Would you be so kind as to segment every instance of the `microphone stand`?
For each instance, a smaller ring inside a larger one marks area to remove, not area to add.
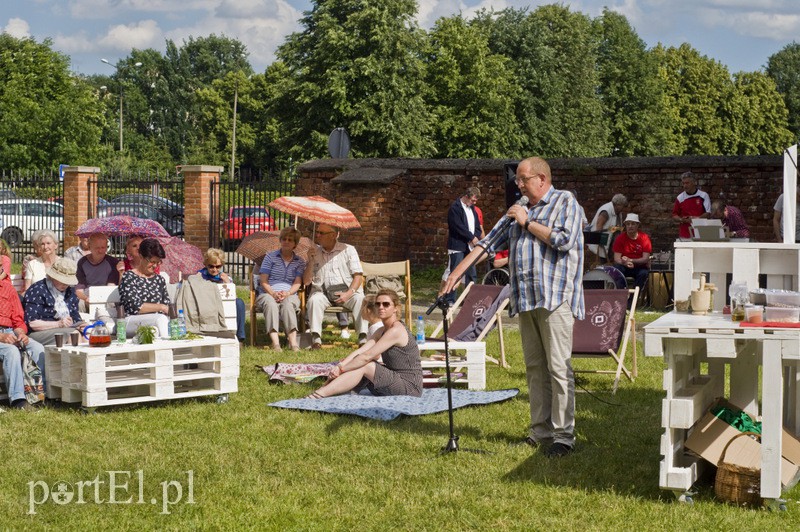
[[[441,449],[440,454],[456,452],[460,450],[480,454],[489,454],[488,450],[476,449],[460,448],[458,444],[459,436],[455,435],[454,426],[452,395],[452,387],[450,363],[450,356],[448,336],[448,315],[450,307],[450,303],[447,299],[447,293],[437,297],[426,312],[428,316],[437,308],[441,309],[443,318],[443,327],[447,391],[448,405],[449,439],[446,445]],[[479,261],[487,252],[486,247],[478,246],[482,248],[482,252],[474,258],[465,270],[465,272]],[[457,282],[460,281],[464,274],[458,277]]]

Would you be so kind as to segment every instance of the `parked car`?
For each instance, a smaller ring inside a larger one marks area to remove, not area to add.
[[[184,216],[184,207],[166,198],[144,193],[130,193],[121,195],[110,200],[109,203],[116,204],[124,203],[127,204],[142,204],[147,205],[159,211],[165,217],[169,219],[179,219],[182,223]]]
[[[173,236],[183,236],[184,232],[184,225],[182,219],[168,218],[160,212],[149,205],[132,203],[108,203],[97,208],[97,218],[121,215],[127,215],[141,218],[154,220],[160,223],[169,234]]]
[[[0,188],[0,200],[10,199],[14,199],[18,197],[16,194],[13,190]]]
[[[225,219],[221,222],[222,228],[222,243],[224,249],[233,249],[246,236],[257,231],[267,231],[276,229],[275,221],[270,215],[266,208],[257,206],[236,206],[230,208]]]
[[[24,242],[30,242],[32,234],[37,230],[48,229],[54,232],[59,240],[63,240],[63,207],[59,204],[52,201],[17,198],[0,200],[0,213],[3,223],[3,229],[0,235],[12,248],[20,245]]]
[[[64,200],[63,196],[60,196],[56,197],[52,197],[47,200],[52,201],[58,203],[62,205],[64,204]],[[102,198],[98,198],[97,206],[101,206],[106,204],[109,202],[108,201]]]

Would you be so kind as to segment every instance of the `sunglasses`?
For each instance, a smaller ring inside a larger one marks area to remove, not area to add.
[[[376,301],[376,307],[383,307],[387,308],[391,306],[392,306],[392,302],[378,301]]]
[[[224,266],[222,264],[214,265],[209,265],[211,264],[205,266],[208,269],[220,269]]]

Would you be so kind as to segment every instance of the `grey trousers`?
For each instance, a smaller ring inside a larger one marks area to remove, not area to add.
[[[537,442],[548,439],[570,446],[574,446],[575,400],[575,384],[571,361],[574,317],[568,304],[564,303],[552,312],[542,308],[520,313],[519,318],[521,336],[529,395],[531,422],[529,436]]]
[[[55,328],[38,331],[29,332],[28,336],[34,340],[35,340],[43,345],[55,345],[55,336],[58,334],[69,334],[77,330],[73,327],[67,327],[63,328]],[[70,343],[67,340],[65,344]]]
[[[300,307],[300,298],[295,294],[287,297],[279,304],[270,294],[262,293],[257,296],[256,305],[264,313],[267,333],[278,332],[281,326],[285,334],[298,329],[297,314]]]
[[[312,294],[307,301],[307,305],[309,324],[312,334],[321,335],[323,319],[326,309],[332,305],[325,294],[319,291]],[[367,333],[368,323],[361,319],[361,309],[364,297],[364,293],[357,292],[348,300],[342,306],[352,311],[354,316],[355,328],[359,335]]]

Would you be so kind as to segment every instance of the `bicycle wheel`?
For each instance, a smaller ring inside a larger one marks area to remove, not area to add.
[[[482,284],[489,285],[503,286],[509,284],[510,277],[509,273],[506,269],[502,268],[496,268],[491,270],[486,274],[482,280]]]

